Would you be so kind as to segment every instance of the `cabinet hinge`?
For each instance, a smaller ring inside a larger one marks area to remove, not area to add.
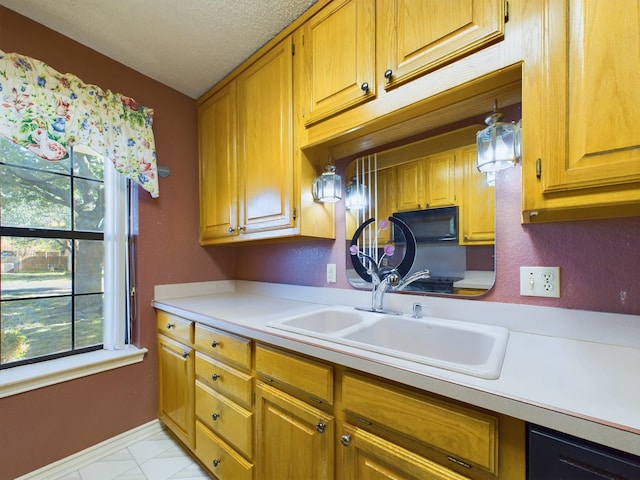
[[[541,158],[538,158],[536,161],[536,176],[539,180],[541,177],[542,169]]]
[[[509,2],[507,1],[505,1],[505,15],[504,19],[505,23],[508,23],[509,19]]]
[[[294,220],[297,219],[297,208],[293,208],[293,218]]]

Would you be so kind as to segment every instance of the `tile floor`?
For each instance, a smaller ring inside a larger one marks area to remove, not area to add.
[[[187,480],[203,480],[211,478],[205,472],[165,430],[149,435],[127,446],[115,453],[99,459],[72,472],[60,476],[58,480]]]

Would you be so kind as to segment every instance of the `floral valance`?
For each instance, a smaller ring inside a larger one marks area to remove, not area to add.
[[[84,145],[111,160],[117,171],[138,183],[155,198],[159,193],[155,146],[152,128],[152,109],[139,105],[131,98],[84,83],[74,75],[60,73],[40,61],[13,53],[5,53],[0,50],[0,134],[17,144],[23,146],[45,160],[56,161],[66,158],[72,145]]]

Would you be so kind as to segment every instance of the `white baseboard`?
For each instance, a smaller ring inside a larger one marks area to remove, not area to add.
[[[34,471],[19,477],[15,480],[53,480],[80,468],[99,459],[117,452],[138,441],[149,436],[163,431],[164,427],[158,418],[147,423],[116,436]]]

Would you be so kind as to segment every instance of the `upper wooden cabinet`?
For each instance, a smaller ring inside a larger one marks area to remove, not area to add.
[[[523,170],[523,222],[535,222],[640,215],[640,96],[640,42],[640,1],[625,2],[620,8],[611,8],[607,3],[582,0],[547,0],[540,14],[541,44],[531,46],[529,62],[525,61],[525,82],[523,86]]]
[[[419,159],[395,166],[397,182],[395,192],[396,203],[395,206],[398,211],[404,211],[425,208],[425,184],[424,163],[423,159]]]
[[[305,24],[304,28],[302,49],[304,53],[305,71],[305,84],[307,88],[307,103],[303,108],[303,114],[307,125],[345,109],[376,97],[375,69],[375,4],[372,0],[345,0],[329,5]]]
[[[379,67],[385,89],[392,88],[416,77],[460,58],[504,37],[505,9],[503,0],[452,0],[444,2],[440,0],[377,0]]]
[[[255,62],[237,78],[239,134],[238,144],[239,204],[240,218],[238,227],[244,235],[257,231],[293,227],[295,222],[293,197],[294,192],[293,113],[293,86],[292,39],[288,37]]]
[[[464,245],[493,245],[495,240],[495,188],[486,184],[486,175],[479,172],[476,167],[477,153],[476,144],[459,149],[456,153],[457,159],[460,164],[459,168],[462,172],[462,189],[459,219],[460,229],[459,244]]]
[[[424,161],[424,167],[426,178],[426,206],[430,208],[455,205],[457,202],[455,188],[456,181],[455,174],[455,151],[449,151],[427,157]]]
[[[220,238],[227,238],[238,233],[238,203],[236,149],[237,130],[236,115],[236,83],[233,81],[224,88],[201,104],[198,110],[198,127],[200,183],[200,243],[205,244]]]

